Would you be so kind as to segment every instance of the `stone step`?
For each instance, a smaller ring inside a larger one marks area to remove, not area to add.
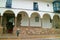
[[[16,38],[18,37],[14,34],[0,34],[0,38]]]
[[[0,35],[0,39],[3,38],[7,39],[8,38],[16,39],[17,38],[26,39],[29,38],[27,39],[32,38],[30,39],[35,38],[60,38],[60,35],[27,35],[21,34],[17,37],[16,35],[8,34],[2,34],[4,35]]]
[[[8,39],[0,39],[1,40],[60,40],[60,38],[38,38],[26,39],[19,39],[21,38],[12,39],[6,38]]]

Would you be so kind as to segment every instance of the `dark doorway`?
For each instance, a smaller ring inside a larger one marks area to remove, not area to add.
[[[14,15],[11,14],[6,16],[7,22],[6,26],[7,30],[7,33],[12,33],[13,32],[14,24]]]
[[[5,24],[6,30],[7,33],[13,33],[14,23],[16,21],[14,19],[15,19],[15,15],[14,14],[10,14],[10,13],[4,13],[4,15],[3,18],[5,23],[2,24]],[[6,24],[5,24],[6,23]]]

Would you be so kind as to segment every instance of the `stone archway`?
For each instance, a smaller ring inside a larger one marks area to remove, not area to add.
[[[2,17],[0,13],[0,28],[1,26],[1,17]]]
[[[60,28],[60,20],[59,22],[60,19],[58,15],[54,15],[53,18],[53,27],[56,28]]]
[[[5,11],[3,15],[2,20],[3,32],[6,33],[13,33],[13,29],[15,21],[15,15],[13,11],[9,10]]]
[[[30,21],[30,26],[35,27],[41,27],[41,21],[40,14],[36,12],[34,12],[31,14]]]
[[[51,28],[52,26],[52,22],[51,18],[49,14],[45,14],[43,15],[42,24],[43,28]]]
[[[27,14],[27,12],[23,11],[22,11],[18,13],[17,18],[17,27],[22,26],[29,26],[29,18]]]

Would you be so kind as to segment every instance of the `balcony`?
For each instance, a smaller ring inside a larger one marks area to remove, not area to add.
[[[60,13],[60,7],[54,7],[54,12],[56,12]]]
[[[54,12],[56,12],[60,13],[60,1],[54,1],[53,4],[53,8]]]

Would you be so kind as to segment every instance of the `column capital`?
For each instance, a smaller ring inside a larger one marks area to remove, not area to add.
[[[17,17],[17,14],[15,14],[15,17]]]

